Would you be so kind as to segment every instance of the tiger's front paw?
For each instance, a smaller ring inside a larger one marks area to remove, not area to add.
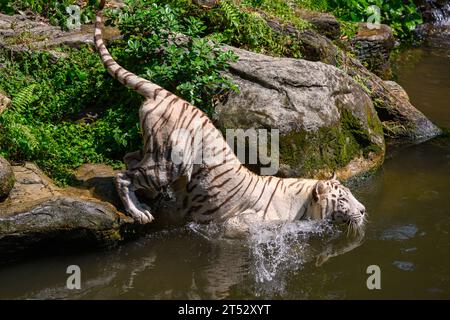
[[[145,205],[140,208],[138,208],[130,212],[134,220],[141,224],[146,224],[151,223],[154,219],[153,215],[150,212],[150,208]]]

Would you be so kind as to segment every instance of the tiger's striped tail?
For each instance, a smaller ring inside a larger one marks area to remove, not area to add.
[[[155,99],[157,95],[166,91],[166,90],[155,84],[128,71],[117,63],[110,54],[105,45],[102,36],[103,23],[102,20],[102,10],[106,0],[102,0],[100,3],[99,9],[97,13],[95,25],[94,42],[97,50],[105,67],[110,75],[128,88],[132,89],[145,97]]]

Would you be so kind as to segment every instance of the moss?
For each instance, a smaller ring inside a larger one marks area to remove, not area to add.
[[[114,224],[112,228],[110,229],[105,230],[95,234],[97,242],[103,244],[107,246],[113,246],[124,239],[122,235],[121,234],[120,229],[118,225]]]
[[[358,29],[358,24],[354,22],[348,21],[343,20],[338,18],[341,28],[341,35],[342,37],[346,37],[348,39],[352,39],[356,36]]]
[[[313,133],[308,133],[304,131],[293,132],[280,138],[280,163],[288,165],[295,170],[298,175],[307,176],[312,176],[319,170],[325,168],[329,168],[334,170],[347,164],[358,151],[358,146],[355,141],[345,134],[341,128],[337,127],[335,128],[322,128]]]
[[[376,114],[372,113],[369,107],[370,106],[366,106],[367,123],[368,123],[369,128],[371,128],[375,134],[380,135],[384,135],[383,129],[383,125],[382,123]]]
[[[5,42],[6,45],[27,45],[32,43],[46,40],[46,36],[42,35],[34,34],[28,31],[24,31],[6,39]]]
[[[355,82],[368,94],[371,95],[372,93],[372,91],[368,88],[366,84],[368,79],[367,78],[365,79],[361,77],[361,76],[357,74],[358,75],[352,76],[352,77]]]
[[[341,110],[341,121],[335,126],[326,128],[322,128],[315,132],[297,131],[280,137],[280,163],[288,166],[294,170],[296,175],[311,177],[315,175],[319,170],[324,169],[336,170],[345,166],[356,157],[362,155],[366,157],[371,153],[379,153],[383,152],[383,148],[371,141],[369,133],[362,127],[358,119],[353,116],[348,110]],[[382,132],[381,122],[377,119],[372,118],[369,121],[370,128],[376,133]]]

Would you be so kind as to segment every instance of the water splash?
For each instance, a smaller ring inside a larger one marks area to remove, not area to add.
[[[204,224],[200,224],[195,222],[190,222],[192,223],[187,224],[187,229],[193,232],[203,238],[209,241],[217,240],[219,239],[223,239],[224,234],[224,230],[222,225],[217,223]]]
[[[279,276],[287,271],[295,271],[301,268],[303,264],[310,261],[313,257],[313,251],[310,245],[310,240],[316,236],[323,236],[336,234],[340,232],[324,221],[299,221],[297,222],[289,222],[274,224],[262,223],[252,225],[248,242],[254,264],[256,281],[260,283],[273,281]]]
[[[345,227],[341,228],[326,221],[316,221],[274,222],[260,222],[251,224],[249,229],[244,238],[234,239],[227,238],[225,228],[220,224],[213,223],[208,225],[193,223],[188,224],[188,229],[209,242],[214,243],[221,247],[226,243],[232,243],[234,253],[248,256],[248,272],[250,276],[248,280],[256,284],[257,291],[263,289],[265,295],[269,292],[278,294],[282,292],[288,276],[302,269],[305,264],[314,261],[319,266],[330,258],[352,250],[361,244],[361,237],[357,241],[348,239]],[[345,242],[344,247],[341,242]]]

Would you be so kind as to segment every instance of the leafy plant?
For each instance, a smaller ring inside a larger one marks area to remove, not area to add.
[[[130,150],[138,149],[141,143],[139,131],[137,109],[141,101],[139,97],[115,82],[105,71],[96,53],[89,49],[67,51],[68,57],[51,64],[47,53],[25,54],[21,57],[12,57],[2,53],[4,68],[0,68],[0,88],[12,98],[12,107],[0,114],[0,154],[10,159],[19,160],[34,161],[61,184],[70,183],[73,169],[86,162],[104,162],[112,164],[118,164],[124,153]],[[98,114],[93,121],[83,121],[87,114]]]
[[[355,21],[353,22],[366,21],[372,15],[374,15],[373,6],[379,7],[381,22],[390,25],[393,29],[396,35],[401,38],[406,38],[411,36],[412,32],[418,24],[422,23],[421,15],[416,6],[413,0],[336,0],[334,1],[328,1],[328,10],[330,10],[338,17],[346,21]]]
[[[112,23],[117,23],[123,37],[123,47],[127,57],[122,54],[119,59],[130,62],[127,67],[169,90],[181,96],[210,114],[213,112],[213,97],[225,90],[236,89],[230,80],[221,74],[229,65],[229,61],[234,61],[238,58],[230,51],[226,52],[213,42],[201,37],[206,28],[203,22],[194,16],[184,17],[182,11],[167,4],[163,5],[153,0],[127,0],[127,5],[122,10],[111,12],[110,16]]]
[[[52,1],[44,0],[0,0],[0,12],[11,14],[18,13],[19,11],[28,9],[45,17],[54,25],[58,25],[67,30],[67,20],[70,16],[65,9],[71,5],[80,5],[81,12],[80,19],[80,23],[88,23],[94,20],[95,14],[93,10],[95,4],[97,4],[98,0],[88,0],[84,1],[74,0],[61,0],[57,1],[51,0]]]
[[[38,96],[34,95],[33,92],[36,87],[36,83],[32,83],[22,89],[16,94],[12,100],[12,106],[15,110],[24,112],[34,101],[38,99]]]
[[[106,72],[97,54],[92,48],[85,47],[78,50],[64,48],[65,57],[53,62],[48,52],[26,53],[16,56],[0,51],[0,87],[12,100],[12,107],[0,114],[0,154],[12,160],[34,161],[60,184],[71,183],[74,169],[84,163],[101,162],[119,166],[124,153],[139,149],[142,143],[138,117],[138,108],[142,100],[139,95],[118,83]],[[131,6],[113,14],[125,39],[108,47],[121,64],[175,92],[211,113],[213,94],[234,88],[233,84],[221,74],[235,57],[231,53],[225,52],[209,41],[199,37],[206,27],[198,19],[182,17],[180,9],[174,9],[167,5],[159,5],[154,1],[136,1],[136,6]],[[174,41],[180,32],[188,36],[184,41]]]
[[[261,1],[257,2],[246,0],[241,2],[234,0],[222,0],[220,5],[198,15],[208,27],[206,31],[209,37],[216,39],[224,43],[256,52],[264,53],[274,56],[286,56],[300,58],[301,56],[297,44],[291,36],[279,34],[273,31],[263,16],[277,18],[283,23],[292,22],[287,18],[287,14],[283,15],[280,11],[277,11],[276,6],[270,4],[270,1]],[[303,28],[306,24],[302,19],[296,19],[294,24],[297,23],[299,28]],[[291,17],[294,17],[294,13],[290,11]],[[282,2],[277,0],[277,4]]]
[[[242,0],[241,5],[248,8],[254,8],[279,19],[281,22],[293,24],[297,29],[301,30],[306,28],[310,26],[308,22],[299,17],[296,11],[297,6],[290,2],[285,0]]]

